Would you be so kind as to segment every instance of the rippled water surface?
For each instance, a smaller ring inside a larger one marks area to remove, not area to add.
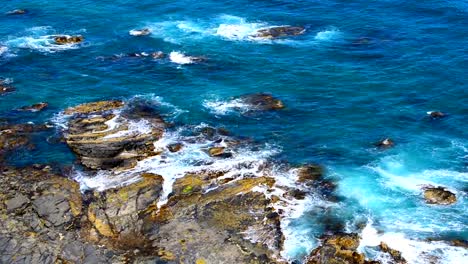
[[[248,155],[252,159],[269,159],[294,165],[317,163],[326,167],[326,176],[337,182],[340,201],[331,205],[317,199],[304,204],[304,212],[289,220],[286,246],[284,255],[291,259],[300,259],[317,244],[318,237],[335,223],[350,232],[357,223],[368,223],[362,234],[361,250],[372,256],[372,246],[382,240],[402,252],[410,263],[424,263],[417,255],[425,251],[437,255],[441,263],[467,263],[467,250],[448,246],[442,242],[427,242],[427,238],[450,239],[468,239],[466,194],[468,186],[468,4],[465,0],[389,1],[341,1],[335,0],[299,1],[210,1],[123,1],[3,1],[0,7],[0,77],[12,79],[17,92],[0,97],[0,117],[20,122],[58,121],[63,108],[84,102],[109,99],[149,98],[162,104],[165,117],[174,123],[186,126],[210,125],[229,129],[234,134],[252,138],[266,146],[259,151]],[[38,135],[36,151],[18,154],[13,160],[20,163],[52,162],[70,165],[75,159],[66,146],[45,140],[53,134]],[[235,96],[260,92],[270,93],[281,99],[287,107],[282,111],[245,115]],[[421,198],[421,186],[428,184],[445,186],[457,195],[457,203],[450,206],[428,206]],[[304,35],[278,40],[260,40],[249,37],[259,28],[280,25],[305,26]],[[155,51],[174,54],[162,60],[126,58],[106,59],[115,55]],[[55,46],[50,39],[55,34],[84,35],[85,43],[78,45]],[[45,111],[37,113],[16,112],[12,109],[42,101],[50,103]],[[388,136],[397,143],[393,149],[377,150],[373,144]],[[208,61],[198,64],[184,64],[183,54],[207,57]],[[151,36],[135,37],[128,34],[129,30],[147,27],[152,30]],[[8,16],[3,13],[18,8],[28,9],[28,15]],[[430,119],[427,111],[442,111],[448,114],[444,119]]]

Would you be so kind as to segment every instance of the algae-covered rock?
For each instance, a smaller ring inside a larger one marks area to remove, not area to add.
[[[126,169],[134,167],[139,160],[155,155],[153,143],[159,139],[162,135],[164,130],[165,124],[161,117],[148,106],[136,104],[136,106],[130,105],[124,107],[124,103],[120,101],[101,101],[99,102],[88,103],[67,109],[64,113],[72,116],[68,124],[68,129],[65,134],[65,138],[68,145],[79,158],[81,163],[85,166],[92,169],[111,169],[115,168]]]
[[[256,38],[274,39],[279,38],[301,35],[305,32],[305,28],[304,27],[284,26],[274,26],[276,27],[272,27],[260,29],[254,34],[252,36]]]
[[[455,194],[447,190],[443,187],[439,186],[440,187],[428,187],[424,189],[424,197],[426,201],[426,203],[430,204],[449,205],[454,203],[458,200],[457,199]]]
[[[24,111],[37,112],[42,110],[48,107],[48,103],[44,102],[42,102],[28,106],[26,106],[19,108],[20,111]]]
[[[129,234],[141,232],[142,223],[139,219],[139,213],[151,206],[156,206],[162,189],[163,180],[161,176],[153,174],[145,173],[142,176],[140,181],[121,188],[110,189],[102,193],[95,193],[95,199],[90,204],[88,208],[88,219],[96,230],[104,237],[111,237],[117,240]]]
[[[88,114],[96,112],[101,112],[120,108],[124,106],[124,102],[116,100],[113,100],[109,101],[101,101],[83,104],[73,107],[68,108],[63,112],[68,115],[75,114]]]
[[[326,264],[330,263],[337,264],[362,264],[379,263],[372,261],[366,261],[364,254],[356,252],[359,245],[359,236],[356,234],[337,234],[325,237],[324,237],[322,241],[322,245],[313,250],[309,256],[304,263],[311,264]]]
[[[254,111],[261,111],[276,110],[283,109],[284,105],[282,101],[276,98],[269,94],[260,93],[258,94],[254,94],[244,95],[239,98],[242,103],[245,104],[249,105],[251,110]]]
[[[59,45],[70,44],[74,44],[81,43],[83,40],[84,42],[84,37],[80,35],[72,36],[62,35],[60,36],[55,36],[54,39],[55,43]]]
[[[381,242],[379,246],[380,250],[386,253],[388,253],[397,264],[405,264],[408,262],[401,256],[401,252],[398,251],[389,247],[386,243],[382,242]]]
[[[77,182],[56,174],[51,166],[37,165],[22,168],[2,167],[0,171],[0,196],[3,200],[0,204],[0,263],[117,263],[121,257],[118,253],[89,243],[83,240],[79,233],[79,224],[82,218],[83,205]]]

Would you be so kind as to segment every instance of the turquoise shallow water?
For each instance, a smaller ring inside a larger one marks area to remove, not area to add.
[[[57,114],[65,108],[83,102],[115,98],[126,100],[141,95],[163,103],[166,117],[175,123],[190,125],[206,124],[225,127],[234,133],[270,144],[276,151],[271,159],[292,164],[318,163],[325,166],[328,177],[337,181],[340,203],[324,209],[320,202],[308,204],[306,212],[289,223],[289,229],[295,240],[288,245],[286,255],[291,259],[299,259],[313,247],[330,222],[348,227],[359,221],[370,222],[366,238],[378,236],[369,231],[373,228],[392,234],[384,238],[405,245],[406,257],[417,264],[418,259],[410,254],[419,250],[437,251],[442,263],[454,263],[467,258],[467,253],[447,246],[421,242],[428,238],[449,238],[468,239],[466,193],[468,189],[468,76],[468,5],[466,1],[258,1],[98,1],[68,1],[8,1],[0,5],[0,45],[8,48],[0,56],[0,77],[13,79],[17,92],[0,97],[0,117],[20,122],[57,120]],[[247,116],[230,108],[230,97],[257,92],[271,93],[285,102],[286,110]],[[11,159],[18,163],[45,162],[72,164],[75,158],[64,145],[46,141],[52,133],[38,134],[36,150],[19,154]],[[182,65],[166,60],[137,59],[103,60],[99,58],[134,52],[158,51],[207,56],[207,63]],[[258,28],[276,25],[306,26],[306,35],[274,41],[251,40],[247,37]],[[447,207],[427,206],[421,199],[420,186],[425,184],[442,185],[457,193],[458,203]],[[59,49],[47,42],[46,37],[55,34],[83,34],[86,39],[84,45]],[[41,101],[49,102],[49,108],[39,113],[18,113],[11,109]],[[383,151],[375,148],[372,143],[389,136],[396,142],[395,148]],[[137,38],[129,35],[129,30],[148,26],[154,33],[150,36]],[[438,109],[448,114],[446,118],[433,120],[425,113]],[[2,13],[18,8],[29,9],[25,16],[7,16]]]

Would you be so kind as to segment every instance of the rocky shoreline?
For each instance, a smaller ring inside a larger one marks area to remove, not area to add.
[[[5,124],[0,127],[0,196],[3,200],[0,204],[0,263],[257,263],[288,263],[281,254],[284,249],[285,236],[282,221],[288,215],[285,211],[290,204],[303,200],[310,195],[317,195],[333,203],[339,199],[334,195],[335,183],[323,177],[323,169],[315,164],[293,169],[295,177],[289,185],[276,181],[269,163],[253,168],[257,174],[211,169],[208,164],[200,170],[187,171],[175,178],[169,179],[166,175],[137,169],[140,162],[172,153],[183,152],[189,144],[203,140],[206,156],[216,160],[231,159],[243,141],[230,136],[227,130],[204,127],[196,137],[165,145],[165,149],[158,148],[155,143],[163,139],[170,124],[166,123],[156,109],[143,103],[114,100],[88,103],[66,109],[63,113],[68,122],[63,134],[64,140],[85,170],[92,174],[101,171],[116,175],[130,172],[136,175],[137,181],[103,190],[83,190],[78,182],[62,171],[47,165],[35,165],[19,168],[7,164],[3,159],[16,149],[33,147],[30,135],[50,127],[45,125],[19,124]],[[338,232],[324,236],[321,244],[304,259],[304,263],[381,263],[375,260],[368,260],[358,249],[360,239],[358,234]],[[283,103],[270,95],[259,94],[240,97],[256,111],[270,111],[284,108]],[[456,202],[455,195],[441,187],[436,188],[426,187],[424,197],[431,203],[446,205]],[[389,255],[394,263],[407,263],[400,253],[382,243],[377,250]],[[239,163],[238,166],[248,167],[252,164]]]

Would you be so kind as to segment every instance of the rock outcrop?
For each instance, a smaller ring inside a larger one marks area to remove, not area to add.
[[[291,36],[295,36],[303,34],[305,32],[305,28],[304,27],[284,26],[274,26],[276,27],[272,27],[260,29],[254,34],[253,33],[252,37],[259,38],[271,39],[282,38]]]
[[[28,106],[25,106],[18,109],[18,110],[22,111],[37,112],[42,110],[48,107],[48,103],[44,102],[41,102],[39,103]]]
[[[147,157],[155,155],[153,142],[159,139],[162,135],[164,130],[165,124],[161,117],[151,109],[144,106],[134,106],[124,107],[124,103],[120,101],[102,101],[100,102],[90,103],[81,105],[65,110],[65,114],[72,115],[65,137],[67,144],[78,156],[82,164],[88,168],[95,169],[129,168],[135,166],[137,161]]]
[[[251,111],[261,111],[276,110],[283,109],[284,105],[282,101],[276,98],[269,94],[260,93],[258,94],[254,94],[244,95],[239,98],[240,101],[244,104],[249,105]]]
[[[80,43],[84,41],[84,37],[80,35],[74,36],[60,35],[62,36],[55,36],[54,39],[55,43],[59,45],[72,44],[76,44]]]
[[[359,236],[356,234],[335,234],[337,235],[328,236],[323,238],[322,245],[313,250],[309,256],[304,263],[311,264],[357,264],[377,264],[380,262],[366,260],[364,254],[356,252],[359,245]]]
[[[440,187],[428,187],[424,188],[424,197],[426,201],[426,203],[430,204],[449,205],[454,203],[458,200],[457,199],[455,194],[447,190],[443,187],[439,186]]]
[[[49,166],[35,165],[31,167],[23,168],[2,167],[0,171],[0,197],[2,197],[0,204],[0,263],[101,263],[118,262],[122,257],[116,252],[99,247],[81,239],[78,231],[83,214],[83,203],[78,183],[71,180],[55,174]]]
[[[382,242],[381,242],[379,246],[380,250],[383,252],[388,253],[395,262],[397,264],[405,264],[408,262],[401,256],[401,252],[398,251],[389,247],[386,243]]]

